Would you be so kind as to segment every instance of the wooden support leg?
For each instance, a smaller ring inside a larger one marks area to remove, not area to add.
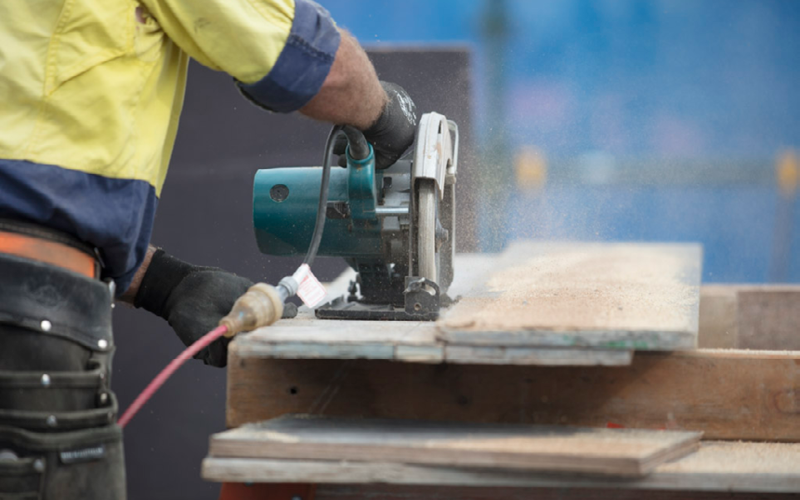
[[[222,484],[219,500],[314,500],[316,486],[311,484],[295,483],[237,483],[227,482]]]

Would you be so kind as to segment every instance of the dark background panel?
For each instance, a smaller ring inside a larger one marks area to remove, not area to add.
[[[179,257],[195,264],[218,266],[253,279],[274,283],[295,269],[301,259],[268,257],[258,252],[252,230],[252,179],[257,169],[277,166],[319,165],[329,126],[300,117],[272,114],[252,106],[239,95],[228,75],[212,72],[192,62],[185,106],[173,158],[158,211],[152,242]],[[225,372],[193,360],[176,373],[125,429],[125,438],[129,499],[216,499],[219,486],[200,480],[200,464],[207,451],[208,435],[224,429]],[[462,139],[458,195],[462,208],[470,205],[469,159],[475,157],[471,149],[470,54],[465,48],[440,48],[432,49],[382,49],[370,53],[381,78],[401,84],[411,94],[421,112],[438,111],[459,123]],[[118,306],[114,321],[118,349],[115,357],[113,386],[124,409],[161,368],[180,352],[183,347],[166,322],[147,313]],[[344,267],[343,260],[320,258],[314,268],[321,279],[333,279]],[[471,247],[471,219],[461,216],[458,231],[461,250]]]

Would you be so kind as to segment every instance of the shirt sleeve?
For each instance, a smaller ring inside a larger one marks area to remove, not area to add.
[[[169,37],[183,50],[203,65],[231,74],[246,97],[265,108],[279,112],[291,112],[301,108],[318,93],[332,66],[340,41],[340,34],[329,13],[323,8],[311,0],[140,0],[157,20]]]

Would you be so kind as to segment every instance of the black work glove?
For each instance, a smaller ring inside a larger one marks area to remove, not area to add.
[[[398,85],[392,83],[381,81],[382,86],[388,97],[388,101],[376,122],[363,132],[366,139],[373,146],[377,169],[384,169],[394,164],[413,143],[416,135],[416,128],[418,121],[415,104],[403,88]]]
[[[195,266],[169,255],[159,248],[154,254],[134,300],[134,305],[138,308],[143,308],[167,320],[184,344],[188,346],[217,326],[221,318],[229,313],[234,303],[253,283],[249,280],[216,268]],[[230,339],[221,337],[195,355],[195,359],[202,359],[206,364],[224,368],[227,363],[227,347]]]

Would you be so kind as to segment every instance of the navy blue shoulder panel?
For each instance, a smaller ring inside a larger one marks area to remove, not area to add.
[[[295,0],[295,13],[291,30],[286,43],[273,68],[263,79],[252,84],[238,83],[240,90],[248,99],[265,108],[276,112],[287,113],[300,109],[318,93],[331,68],[340,43],[340,34],[329,13],[321,6],[310,0]]]
[[[118,296],[127,289],[136,270],[142,263],[150,238],[158,199],[152,186],[145,181],[125,179],[113,179],[50,165],[44,165],[25,161],[0,159],[0,216],[34,223],[70,234],[98,249],[105,265],[104,276],[116,280]]]

